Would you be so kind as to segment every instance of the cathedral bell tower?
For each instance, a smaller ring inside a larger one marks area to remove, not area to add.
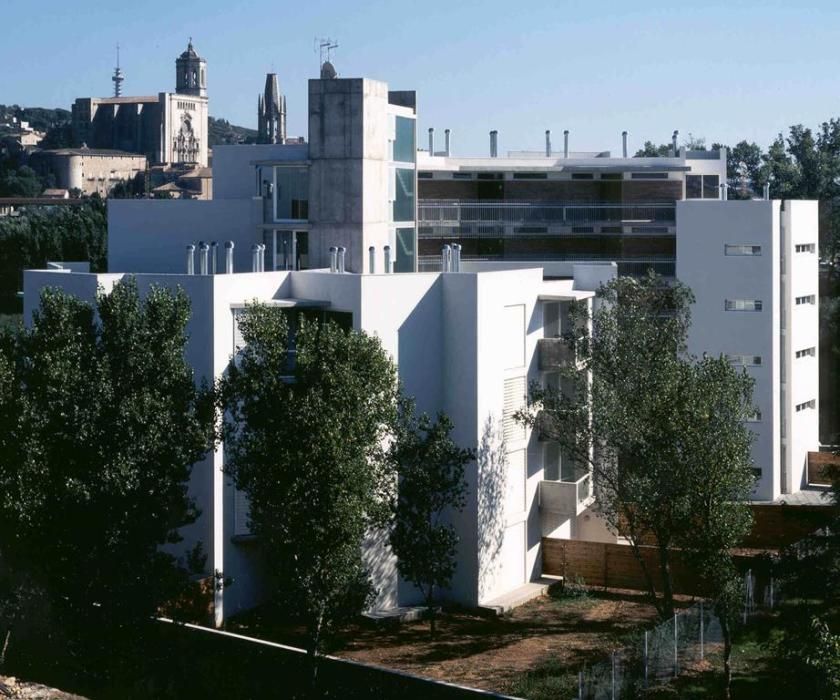
[[[191,37],[187,49],[176,60],[176,93],[203,97],[207,97],[206,86],[206,60],[200,57],[194,50]]]

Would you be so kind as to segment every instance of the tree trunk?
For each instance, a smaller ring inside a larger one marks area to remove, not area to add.
[[[724,652],[723,656],[724,666],[724,699],[730,700],[732,671],[731,666],[731,658],[732,646],[731,629],[727,615],[720,615],[720,620],[721,628],[724,644]]]
[[[670,557],[670,551],[667,545],[659,544],[660,568],[662,579],[662,609],[661,613],[666,620],[674,615],[673,586]]]
[[[8,649],[12,632],[12,628],[9,628],[6,633],[2,647],[0,650],[0,671],[4,667],[5,663],[6,656]]]
[[[664,613],[656,594],[656,590],[653,578],[641,553],[635,534],[631,533],[629,538],[633,552],[640,566],[648,588],[648,592],[652,605],[656,608],[657,612],[661,617],[665,617]]]
[[[426,597],[427,614],[430,622],[430,638],[434,640],[436,633],[436,612],[434,604],[434,587],[430,586],[428,594]]]
[[[321,641],[321,636],[323,624],[323,608],[318,614],[310,628],[310,644],[308,650],[308,654],[310,666],[310,697],[313,698],[317,697],[318,663],[318,654]]]

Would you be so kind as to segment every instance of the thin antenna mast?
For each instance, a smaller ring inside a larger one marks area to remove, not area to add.
[[[120,68],[120,47],[117,42],[116,49],[116,66],[112,80],[114,84],[114,97],[120,97],[122,90],[121,85],[124,80],[124,75]]]

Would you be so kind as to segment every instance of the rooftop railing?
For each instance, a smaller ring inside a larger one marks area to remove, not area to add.
[[[675,223],[675,203],[632,204],[600,203],[578,203],[535,201],[486,201],[421,199],[418,203],[418,220],[421,225],[455,225],[477,223],[516,224],[551,224],[571,226],[594,224],[634,225],[655,224],[667,225]]]

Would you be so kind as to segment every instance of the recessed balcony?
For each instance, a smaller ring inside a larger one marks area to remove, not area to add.
[[[560,337],[544,338],[538,340],[538,359],[540,371],[547,372],[555,372],[573,366],[576,362],[576,356],[575,349],[567,339]]]

